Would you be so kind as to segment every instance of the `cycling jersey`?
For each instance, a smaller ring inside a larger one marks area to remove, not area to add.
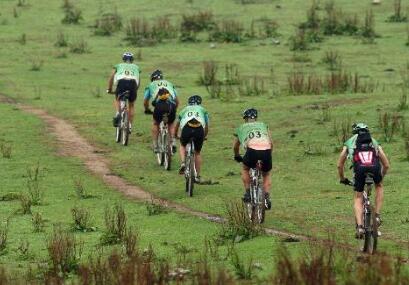
[[[114,89],[116,89],[119,80],[123,79],[130,80],[135,80],[138,86],[139,84],[139,80],[140,70],[138,66],[134,64],[130,63],[121,63],[116,65],[115,64],[114,68],[116,72],[114,76]]]
[[[355,134],[355,135],[348,139],[344,144],[345,147],[347,147],[348,153],[348,159],[352,160],[356,146],[357,138],[358,138],[358,134]],[[380,146],[378,142],[374,139],[372,137],[372,143],[375,149],[378,150],[379,146]]]
[[[159,89],[164,88],[168,90],[170,94],[170,97],[166,100],[173,104],[176,104],[176,99],[177,93],[173,85],[173,84],[166,80],[156,80],[152,82],[145,88],[144,94],[144,98],[145,100],[149,100],[153,97],[156,103],[158,100],[157,96]]]
[[[194,119],[201,124],[201,125],[204,129],[209,122],[209,116],[207,110],[203,107],[199,105],[189,105],[184,108],[179,114],[178,119],[180,121],[180,125],[181,129],[190,121]]]
[[[251,122],[245,123],[238,127],[234,135],[237,136],[240,142],[244,149],[246,149],[249,147],[255,150],[264,150],[271,149],[271,139],[270,139],[268,126],[262,122],[254,121],[256,122]]]

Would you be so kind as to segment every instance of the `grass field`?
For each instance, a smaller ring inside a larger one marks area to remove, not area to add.
[[[385,1],[374,7],[369,1],[335,0],[336,7],[343,10],[342,17],[357,15],[358,27],[362,27],[367,11],[373,11],[376,37],[369,39],[356,34],[327,36],[320,32],[322,41],[308,44],[309,48],[303,51],[292,51],[292,37],[300,23],[306,22],[310,1],[252,1],[248,4],[232,0],[214,1],[178,0],[166,5],[159,1],[73,1],[82,12],[83,19],[77,24],[63,24],[63,1],[2,0],[0,4],[0,91],[10,97],[47,111],[72,123],[85,138],[104,151],[115,174],[159,197],[177,202],[196,210],[225,215],[225,201],[238,200],[242,194],[239,165],[234,162],[231,147],[233,130],[241,123],[241,111],[251,105],[259,109],[260,119],[269,124],[274,139],[272,200],[274,209],[267,213],[265,226],[309,236],[327,237],[328,232],[353,245],[352,189],[339,185],[336,173],[336,163],[342,135],[342,124],[365,120],[374,136],[380,140],[391,162],[391,170],[385,181],[385,195],[383,235],[380,250],[408,257],[409,227],[409,200],[407,176],[409,169],[408,106],[404,99],[409,88],[408,45],[408,22],[386,22],[394,12],[392,0]],[[85,240],[85,252],[89,254],[98,242],[103,228],[103,209],[114,201],[124,204],[130,223],[139,231],[143,248],[150,243],[162,256],[174,256],[174,248],[162,244],[168,235],[174,242],[191,244],[201,249],[205,235],[213,236],[220,228],[203,220],[173,213],[147,217],[145,205],[127,200],[85,171],[80,161],[55,154],[55,143],[39,120],[1,103],[0,139],[12,148],[11,159],[0,158],[1,194],[26,191],[27,170],[39,161],[42,177],[40,182],[45,191],[45,205],[33,207],[33,212],[39,211],[47,219],[46,232],[51,233],[53,223],[61,223],[68,228],[71,222],[71,208],[78,203],[92,212],[97,231],[78,235]],[[104,92],[108,75],[126,49],[142,56],[136,61],[142,70],[142,89],[148,82],[150,73],[157,68],[163,70],[165,77],[177,86],[182,103],[192,94],[201,94],[211,117],[209,138],[203,149],[204,166],[202,176],[218,184],[197,186],[194,198],[187,198],[183,190],[184,181],[176,172],[178,161],[174,163],[172,171],[166,172],[158,167],[150,147],[150,117],[143,114],[141,90],[138,98],[134,127],[129,146],[125,148],[115,144],[111,122],[113,113],[112,98]],[[257,36],[235,43],[207,41],[208,32],[198,33],[199,42],[180,42],[177,36],[152,46],[137,46],[125,40],[127,23],[133,17],[145,18],[149,25],[166,17],[178,30],[183,16],[210,10],[216,23],[235,19],[248,32],[254,19],[256,35],[264,22],[271,19],[279,26],[273,36]],[[47,255],[44,234],[32,234],[31,216],[14,214],[20,206],[18,201],[1,202],[1,220],[11,216],[8,249],[0,258],[1,263],[13,271]],[[303,74],[324,81],[331,72],[328,64],[323,61],[331,50],[342,59],[342,67],[336,66],[334,73],[342,70],[349,74],[357,74],[362,86],[368,85],[372,92],[327,92],[324,87],[318,94],[291,94],[288,83],[292,76]],[[203,62],[212,60],[219,64],[218,79],[225,80],[225,64],[235,64],[242,80],[250,80],[255,76],[264,83],[265,94],[251,96],[240,95],[236,85],[222,87],[222,99],[214,99],[197,82],[203,71]],[[279,238],[261,237],[237,244],[240,255],[269,262]],[[93,26],[102,13],[116,10],[121,17],[124,27],[110,36],[95,35]],[[396,116],[397,127],[391,140],[385,138],[379,117],[386,113]],[[86,187],[95,198],[78,201],[75,197],[74,179],[80,176]],[[23,236],[30,244],[31,260],[20,260],[17,250]],[[325,26],[326,1],[317,1],[316,11],[320,18],[320,25]],[[56,47],[58,33],[67,36],[68,47]],[[89,50],[81,54],[72,52],[73,46],[85,42]],[[291,245],[297,255],[302,245]],[[271,245],[267,251],[262,251],[266,244]],[[405,12],[407,3],[402,3]]]

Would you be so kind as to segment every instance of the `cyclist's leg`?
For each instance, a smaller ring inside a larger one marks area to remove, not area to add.
[[[170,136],[170,141],[172,146],[172,150],[174,154],[176,152],[176,148],[175,129],[175,124],[174,124],[176,117],[176,107],[174,104],[170,104],[168,122],[168,129]]]
[[[154,109],[153,114],[153,120],[151,132],[154,150],[156,153],[158,149],[158,144],[157,144],[159,132],[159,125],[162,120],[163,116],[163,113],[161,109],[161,107],[158,102]]]
[[[184,126],[181,132],[180,139],[180,146],[179,150],[181,162],[181,166],[179,171],[181,175],[182,174],[184,173],[185,167],[184,163],[186,154],[186,146],[189,141],[189,136],[187,126]]]
[[[200,180],[201,166],[202,165],[201,150],[203,145],[204,137],[204,129],[201,127],[197,127],[199,128],[192,128],[192,133],[195,146],[195,163],[197,178],[198,176]]]
[[[129,120],[131,124],[133,123],[134,113],[134,104],[136,100],[137,96],[136,89],[137,88],[136,83],[133,79],[129,83],[129,93],[130,91],[129,98],[128,110],[129,116]]]
[[[263,186],[263,190],[266,194],[270,192],[271,184],[271,178],[270,174],[272,167],[272,156],[271,149],[267,149],[269,150],[263,150],[257,151],[258,155],[257,159],[262,161],[262,166]]]
[[[250,177],[249,172],[250,168],[243,163],[242,167],[242,171],[241,176],[244,187],[246,191],[246,192],[250,190]]]
[[[365,169],[362,167],[357,167],[354,169],[355,175],[355,179],[354,177],[355,184],[354,191],[355,189],[354,198],[354,205],[355,219],[358,226],[362,226],[363,224],[363,193],[365,185]]]

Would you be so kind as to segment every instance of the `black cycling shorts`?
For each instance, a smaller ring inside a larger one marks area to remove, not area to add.
[[[137,85],[135,80],[124,79],[120,79],[118,82],[115,94],[117,99],[118,95],[124,92],[129,91],[129,97],[128,101],[133,103],[136,100],[137,96]]]
[[[185,125],[182,130],[181,133],[180,141],[182,146],[186,146],[189,142],[192,137],[194,144],[196,152],[200,152],[202,148],[204,139],[204,130],[202,126],[196,127],[191,127],[187,125]]]
[[[176,118],[176,105],[167,101],[158,100],[155,105],[153,113],[153,117],[155,121],[159,124],[162,120],[164,114],[168,113],[168,123],[170,124],[174,122]]]
[[[262,170],[263,172],[267,172],[271,170],[272,168],[272,158],[271,149],[267,150],[256,150],[249,148],[247,148],[247,150],[243,158],[243,164],[248,167],[251,168],[255,168],[259,159],[260,160],[262,161]]]
[[[382,175],[381,171],[381,167],[379,163],[378,163],[374,166],[363,166],[359,165],[355,167],[354,168],[354,177],[355,187],[354,187],[356,192],[363,192],[365,185],[365,178],[367,173],[371,173],[373,177],[374,183],[377,184],[381,183],[383,178]]]

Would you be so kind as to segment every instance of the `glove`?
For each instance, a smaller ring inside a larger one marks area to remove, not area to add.
[[[235,155],[234,158],[235,161],[241,163],[239,162],[243,162],[243,157],[240,155]]]
[[[145,109],[144,114],[150,115],[154,113],[149,109]]]
[[[345,179],[341,179],[340,182],[342,184],[346,185],[350,185],[353,183],[347,178],[343,178]]]

